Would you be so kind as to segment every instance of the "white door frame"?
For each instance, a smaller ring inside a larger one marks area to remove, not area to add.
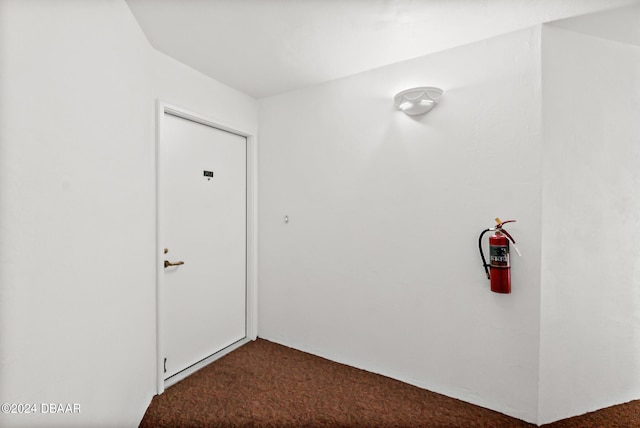
[[[257,178],[257,151],[255,135],[238,128],[166,103],[157,99],[155,151],[155,182],[156,270],[156,312],[157,394],[163,393],[166,387],[184,378],[203,367],[251,340],[255,340],[257,336]],[[246,338],[204,360],[166,381],[164,379],[164,347],[162,337],[163,280],[164,260],[165,256],[161,248],[163,237],[160,228],[160,200],[161,196],[160,187],[161,167],[158,154],[162,140],[165,114],[169,114],[229,132],[246,138],[246,180],[247,186],[246,190],[247,206],[246,220],[247,224],[246,243]]]

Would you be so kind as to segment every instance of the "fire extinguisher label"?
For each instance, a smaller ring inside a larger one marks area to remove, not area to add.
[[[509,255],[508,246],[490,246],[490,265],[498,267],[510,267]]]

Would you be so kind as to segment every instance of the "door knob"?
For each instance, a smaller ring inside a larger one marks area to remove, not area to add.
[[[164,268],[166,268],[172,266],[176,266],[183,265],[184,263],[183,261],[179,261],[174,263],[175,262],[170,262],[167,260],[165,260],[164,263]]]

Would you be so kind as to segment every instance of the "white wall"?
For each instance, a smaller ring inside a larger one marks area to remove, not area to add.
[[[1,426],[137,426],[155,390],[155,255],[154,144],[155,98],[159,98],[252,132],[257,125],[255,101],[160,54],[150,47],[125,3],[119,0],[69,1],[2,0],[0,8],[0,403],[36,403],[80,403],[81,415],[24,415],[0,414]]]
[[[260,101],[260,209],[259,213],[260,267],[259,335],[264,338],[379,373],[534,422],[537,414],[540,253],[540,177],[541,171],[539,31],[531,29],[469,45]],[[510,228],[525,256],[513,260],[513,293],[505,296],[490,292],[477,249],[477,238],[482,229],[493,225],[495,216],[519,220]],[[445,90],[441,104],[424,117],[414,120],[393,108],[392,96],[404,88],[421,85],[437,85]]]
[[[540,68],[539,30],[526,30],[261,101],[260,106],[260,267],[260,336],[405,381],[534,422],[546,422],[640,397],[639,288],[638,244],[631,238],[640,221],[637,198],[640,91],[637,75],[640,56],[633,31],[621,32],[619,22],[638,22],[621,17],[610,24],[581,26],[620,41],[614,42],[545,26],[543,72]],[[258,121],[255,101],[151,49],[123,1],[1,0],[0,5],[0,403],[80,403],[81,415],[0,415],[1,426],[136,426],[155,391],[155,342],[154,113],[156,97],[254,134]],[[513,294],[491,294],[476,251],[477,234],[496,216],[519,219],[511,229],[525,257],[513,259]],[[393,109],[391,99],[402,88],[425,84],[446,89],[441,105],[418,121]],[[540,134],[544,107],[544,144]]]
[[[255,99],[212,79],[197,71],[155,50],[151,50],[150,75],[153,86],[153,96],[167,103],[199,114],[207,118],[236,129],[252,134],[257,134],[258,122],[258,114],[257,103]]]
[[[640,120],[640,46],[612,41],[545,25],[543,33],[543,83],[544,163],[543,190],[540,382],[540,422],[545,423],[635,399],[640,398],[640,242],[636,236],[640,226]],[[618,10],[619,19],[610,20],[612,14],[604,14],[610,34],[619,40],[632,41],[631,37],[623,37],[624,22],[634,22],[629,28],[635,30],[640,19],[640,8]],[[607,34],[607,26],[595,25],[598,17],[586,17],[589,27],[602,36]],[[579,20],[570,26],[581,27]]]

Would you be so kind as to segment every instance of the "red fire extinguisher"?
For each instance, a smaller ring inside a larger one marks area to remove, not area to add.
[[[483,264],[487,277],[490,281],[491,291],[499,293],[511,293],[510,261],[509,240],[512,243],[517,254],[521,255],[515,244],[515,240],[502,226],[507,223],[515,222],[515,220],[502,221],[496,217],[497,226],[485,229],[480,235],[479,240],[479,249]],[[487,265],[482,246],[482,239],[485,233],[491,231],[496,232],[489,237],[490,263]]]

